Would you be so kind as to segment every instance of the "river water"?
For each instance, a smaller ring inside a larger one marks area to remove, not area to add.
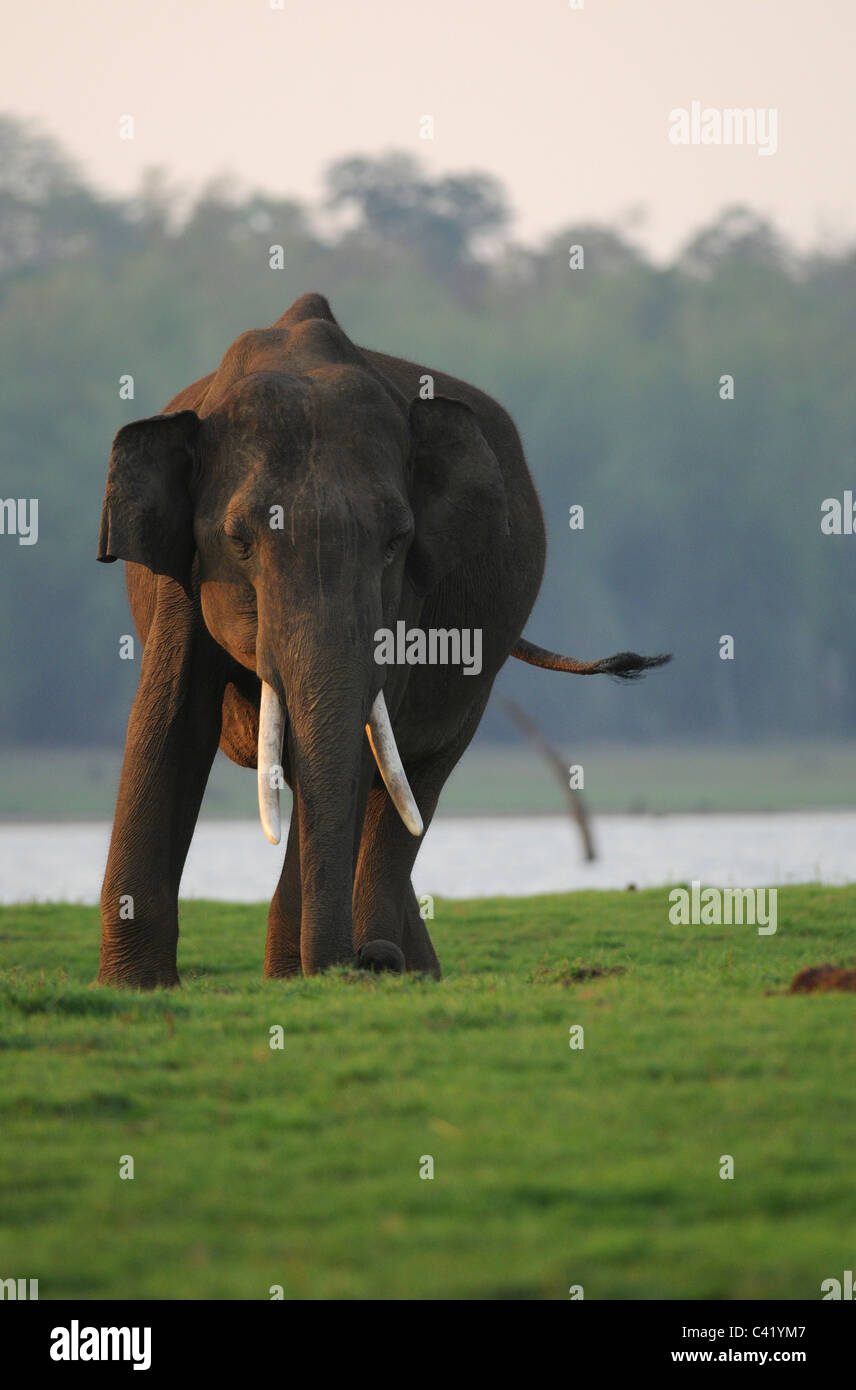
[[[588,865],[582,859],[578,834],[567,818],[555,816],[442,817],[430,828],[413,874],[416,893],[450,897],[510,896],[588,888],[647,887],[697,880],[720,887],[748,887],[800,882],[844,883],[856,880],[856,811],[756,814],[606,815],[592,821],[598,860]],[[0,902],[61,901],[94,903],[98,900],[110,833],[110,823],[55,823],[0,824]],[[256,820],[202,820],[197,828],[182,882],[182,897],[260,901],[271,897],[280,872],[283,848],[269,846]]]

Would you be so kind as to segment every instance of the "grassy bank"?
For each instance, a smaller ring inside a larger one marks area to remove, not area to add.
[[[856,806],[856,743],[828,743],[747,748],[669,745],[661,747],[599,745],[557,750],[567,761],[584,766],[586,804],[592,812],[676,812],[792,810]],[[105,819],[112,818],[122,750],[39,749],[0,749],[0,819]],[[480,744],[470,749],[448,782],[440,804],[440,813],[564,813],[566,803],[555,776],[538,755],[524,747],[493,747]],[[257,816],[255,777],[218,754],[204,802],[203,816]]]
[[[97,914],[91,909],[38,906],[0,909],[3,970],[0,1030],[0,1276],[38,1277],[41,1298],[267,1298],[274,1284],[289,1298],[567,1298],[570,1285],[583,1285],[586,1298],[817,1298],[822,1280],[852,1266],[853,1154],[856,1149],[854,995],[788,995],[787,984],[803,965],[852,959],[856,889],[780,889],[777,935],[761,938],[751,927],[671,927],[665,890],[438,904],[432,929],[447,976],[441,984],[349,974],[284,983],[260,980],[265,908],[192,902],[182,909],[182,991],[145,996],[90,988],[97,961]],[[570,1050],[569,1028],[584,1027],[584,1049]],[[122,1155],[134,1157],[134,1180],[119,1178]],[[734,1158],[734,1180],[718,1176],[725,1154]],[[268,1045],[276,1024],[285,1030],[281,1051]],[[434,1159],[434,1180],[419,1178],[426,1155]]]

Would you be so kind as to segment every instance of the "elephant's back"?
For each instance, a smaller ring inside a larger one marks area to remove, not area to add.
[[[528,473],[518,431],[509,413],[494,399],[478,388],[445,372],[372,350],[360,349],[373,367],[391,382],[407,400],[417,397],[426,376],[432,378],[434,394],[462,401],[473,410],[487,439],[503,466],[515,464]]]

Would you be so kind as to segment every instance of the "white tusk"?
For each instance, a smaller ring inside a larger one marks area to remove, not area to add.
[[[382,778],[392,800],[406,828],[413,836],[420,837],[423,831],[423,822],[405,773],[395,740],[383,692],[379,692],[374,702],[366,729],[369,742]]]
[[[279,785],[281,775],[281,762],[284,728],[283,712],[276,693],[270,685],[263,681],[260,707],[257,764],[259,806],[261,823],[267,838],[273,844],[279,844],[281,835],[280,820]],[[277,768],[277,777],[273,780],[270,773]]]

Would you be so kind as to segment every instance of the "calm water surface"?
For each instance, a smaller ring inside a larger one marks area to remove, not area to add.
[[[592,865],[582,862],[578,835],[567,819],[559,817],[447,817],[438,819],[429,831],[413,876],[417,892],[453,897],[516,895],[587,888],[624,888],[631,882],[642,888],[698,879],[709,884],[738,887],[813,881],[834,884],[856,880],[856,811],[746,815],[603,816],[592,823],[599,858]],[[111,825],[104,823],[0,825],[0,902],[49,901],[98,902]],[[182,896],[257,902],[271,897],[279,875],[285,846],[269,846],[257,821],[207,821],[198,825],[182,881]]]

